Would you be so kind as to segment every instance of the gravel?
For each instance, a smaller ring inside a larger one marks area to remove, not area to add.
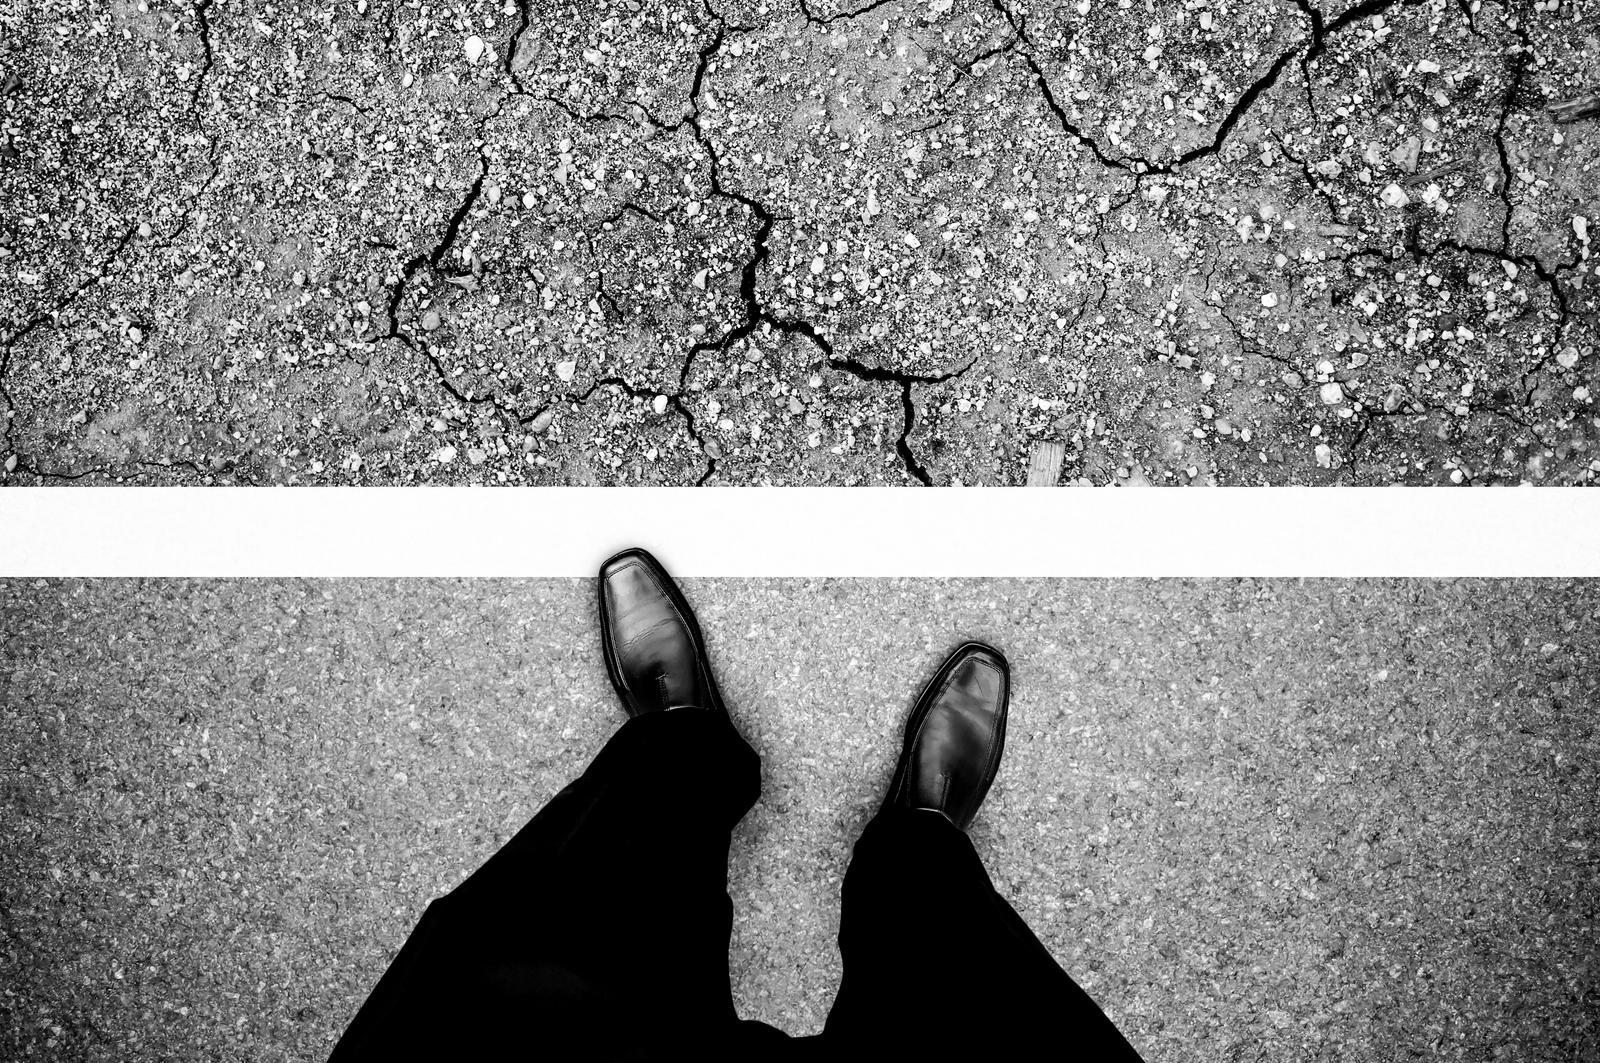
[[[1297,6],[1284,0],[1201,6],[1112,2],[1030,7],[1019,0],[868,4],[731,2],[415,5],[385,2],[248,8],[223,0],[174,7],[137,2],[104,7],[26,7],[6,16],[0,68],[0,448],[5,482],[262,483],[1022,483],[1036,443],[1063,447],[1062,483],[1117,483],[1124,468],[1153,483],[1591,483],[1600,469],[1595,280],[1587,233],[1599,187],[1595,117],[1562,105],[1600,84],[1600,47],[1585,3]],[[1345,402],[1300,383],[1329,359]],[[486,454],[483,463],[432,461],[444,446]],[[797,381],[823,379],[796,413]]]

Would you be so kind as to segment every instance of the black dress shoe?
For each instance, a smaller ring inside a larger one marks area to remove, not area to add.
[[[951,653],[922,691],[906,725],[904,746],[885,804],[938,811],[963,831],[970,825],[997,774],[1003,748],[1009,693],[1009,667],[1001,651],[979,642],[967,642]]]
[[[601,566],[599,599],[603,652],[608,674],[630,718],[648,712],[691,706],[726,712],[708,665],[704,641],[692,610],[667,572],[647,551],[635,547],[615,555]]]

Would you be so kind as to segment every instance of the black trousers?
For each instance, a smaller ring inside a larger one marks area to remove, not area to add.
[[[686,1056],[779,1059],[1010,1048],[1078,1060],[1137,1061],[1139,1057],[993,888],[968,837],[936,813],[886,808],[869,824],[858,842],[842,889],[842,984],[822,1035],[795,1039],[759,1022],[738,1020],[731,996],[727,954],[733,916],[725,878],[731,831],[759,795],[759,758],[720,714],[692,709],[642,715],[624,724],[585,771],[462,885],[430,906],[335,1048],[330,1063],[406,1059],[674,1059]]]

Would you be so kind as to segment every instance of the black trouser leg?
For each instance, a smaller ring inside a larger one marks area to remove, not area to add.
[[[725,887],[730,833],[759,794],[759,759],[721,714],[692,708],[643,715],[624,724],[585,771],[462,885],[430,907],[335,1049],[331,1063],[402,1058],[669,1058],[689,1049],[722,1043],[737,1030],[727,971],[732,907]]]
[[[969,838],[938,813],[889,807],[873,818],[858,841],[843,886],[840,944],[844,977],[822,1038],[837,1052],[874,1051],[901,1058],[916,1058],[915,1052],[949,1058],[952,1051],[1014,1050],[1014,1058],[1032,1058],[1041,1050],[1052,1059],[1137,1063],[1138,1055],[1083,990],[1060,967],[1009,904],[994,889]]]

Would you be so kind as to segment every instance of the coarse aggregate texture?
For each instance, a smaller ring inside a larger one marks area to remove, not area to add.
[[[1600,187],[1600,4],[1595,0],[1067,0],[939,0],[841,5],[828,0],[342,1],[332,5],[252,0],[24,0],[0,13],[0,471],[5,483],[1020,483],[1035,447],[1061,445],[1060,483],[1591,483],[1600,472],[1600,297],[1590,245]]]
[[[1596,863],[1600,585],[1593,582],[686,580],[736,722],[763,758],[763,796],[736,833],[729,876],[736,920],[729,963],[740,1011],[799,1033],[818,1031],[837,985],[838,890],[851,845],[887,785],[906,712],[924,678],[960,639],[986,637],[1009,653],[1016,681],[1005,761],[973,834],[997,887],[1149,1060],[1600,1060]],[[624,717],[602,673],[591,581],[9,581],[0,585],[4,640],[0,667],[0,1058],[313,1060],[323,1057],[431,898],[459,882],[586,764]]]

